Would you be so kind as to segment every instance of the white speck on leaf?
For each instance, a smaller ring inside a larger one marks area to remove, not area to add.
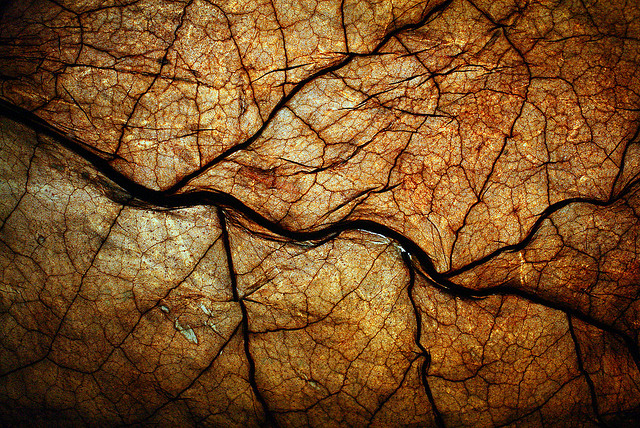
[[[178,320],[175,321],[175,326],[176,330],[177,330],[184,335],[186,339],[195,344],[198,344],[198,340],[196,335],[194,331],[188,324],[184,326],[180,324]]]

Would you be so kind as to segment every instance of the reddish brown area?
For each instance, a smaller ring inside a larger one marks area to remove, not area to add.
[[[323,426],[634,426],[640,419],[640,226],[639,217],[640,9],[633,2],[405,1],[218,2],[212,1],[39,1],[7,3],[0,8],[0,417],[4,425]]]

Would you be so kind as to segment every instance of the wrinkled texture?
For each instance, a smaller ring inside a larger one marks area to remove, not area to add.
[[[68,421],[79,425],[158,424],[165,426],[625,426],[640,422],[640,278],[639,121],[640,7],[626,2],[411,1],[219,2],[210,1],[37,2],[5,4],[0,21],[0,268],[0,419],[5,423]]]

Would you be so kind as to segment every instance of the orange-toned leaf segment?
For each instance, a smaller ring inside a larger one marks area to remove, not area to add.
[[[5,2],[0,8],[0,426],[361,427],[634,426],[640,423],[640,9],[634,1],[406,0],[220,1],[216,0],[36,0]]]

